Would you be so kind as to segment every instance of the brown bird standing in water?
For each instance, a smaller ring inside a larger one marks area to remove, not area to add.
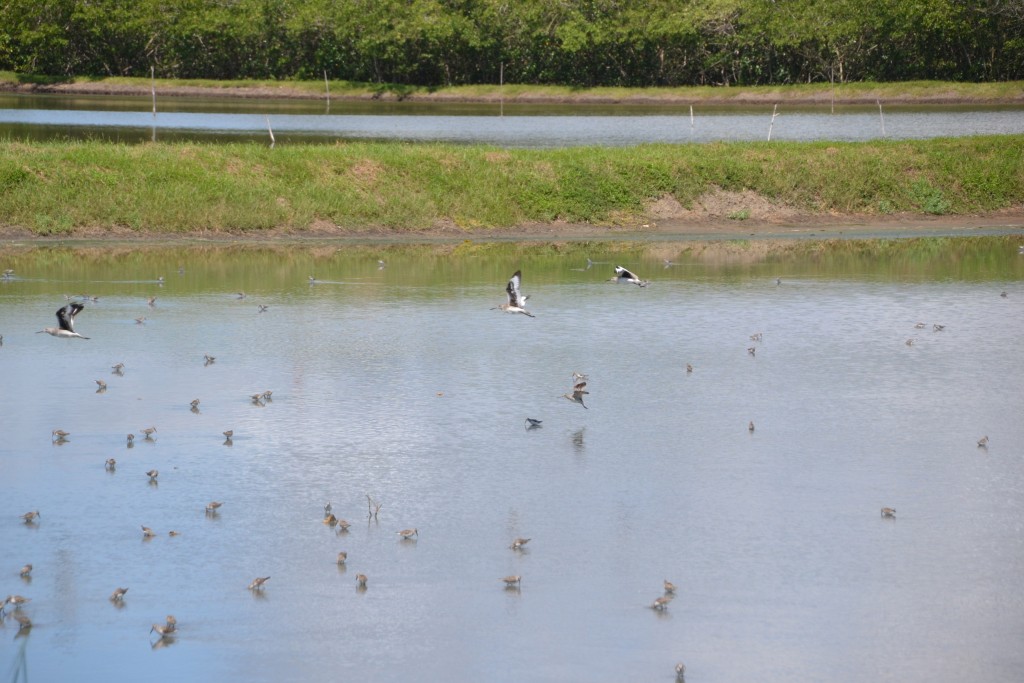
[[[520,550],[532,539],[528,538],[517,537],[511,544],[510,548],[514,550]]]
[[[881,517],[886,518],[895,518],[896,514],[896,509],[888,507],[882,507],[881,510]]]
[[[33,564],[25,564],[21,569],[19,575],[23,578],[28,578],[33,570]]]
[[[129,589],[125,588],[118,587],[114,591],[109,598],[109,600],[116,603],[123,601],[125,595]]]
[[[261,590],[264,588],[264,584],[272,577],[268,576],[266,577],[258,577],[254,579],[248,587],[251,590]]]

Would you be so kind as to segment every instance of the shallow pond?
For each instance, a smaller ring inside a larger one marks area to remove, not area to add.
[[[329,107],[318,101],[247,100],[187,98],[159,98],[159,113],[154,117],[150,99],[143,97],[77,97],[0,95],[0,137],[18,139],[101,139],[125,142],[198,140],[207,141],[269,141],[271,130],[277,143],[316,142],[328,143],[356,139],[439,141],[521,147],[558,147],[582,145],[622,146],[649,143],[710,142],[728,140],[745,141],[776,140],[866,140],[878,138],[910,139],[968,135],[1024,133],[1024,106],[884,106],[881,114],[876,106],[817,106],[783,105],[774,119],[772,105],[738,107],[670,105],[621,105],[431,104],[407,102],[336,102]]]
[[[0,628],[0,673],[14,680],[374,681],[672,681],[677,660],[686,662],[688,681],[1017,681],[1024,670],[1024,599],[1019,590],[1024,564],[1024,372],[1017,349],[1024,332],[1024,261],[1017,236],[976,238],[774,243],[474,243],[424,245],[52,246],[1,249],[0,268],[15,272],[0,283],[2,469],[0,593],[32,598],[22,610],[36,625],[22,633],[10,612]],[[75,326],[89,341],[35,333],[51,324],[65,296],[89,295]],[[493,311],[517,268],[535,318]],[[646,288],[607,282],[616,263],[652,280]],[[589,375],[585,408],[565,399],[575,370]],[[177,617],[178,635],[165,641],[147,633],[169,613]],[[321,522],[326,502],[353,526],[344,534]],[[679,588],[666,611],[650,609],[667,578]],[[383,504],[376,519],[367,520],[367,494]],[[256,576],[271,576],[262,593],[246,589]],[[107,600],[116,587],[130,588],[121,606]],[[521,552],[508,547],[519,536],[533,539]],[[23,524],[20,514],[40,510],[38,523]],[[507,575],[521,575],[521,585],[505,589]],[[395,534],[416,527],[412,541]]]

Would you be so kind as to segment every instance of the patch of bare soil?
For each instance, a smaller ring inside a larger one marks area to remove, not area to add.
[[[665,195],[648,206],[646,212],[652,219],[676,221],[718,221],[725,219],[740,221],[751,219],[771,223],[779,223],[794,220],[800,216],[801,212],[782,203],[771,200],[755,192],[748,190],[736,192],[716,188],[697,199],[691,208],[684,207],[672,195]]]

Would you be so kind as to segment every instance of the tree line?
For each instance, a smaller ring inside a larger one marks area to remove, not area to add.
[[[617,0],[0,0],[0,70],[57,78],[81,76],[148,76],[151,68],[162,78],[259,79],[330,79],[426,86],[492,83],[557,84],[585,87],[604,86],[758,85],[817,82],[935,80],[975,82],[1024,79],[1024,0]]]

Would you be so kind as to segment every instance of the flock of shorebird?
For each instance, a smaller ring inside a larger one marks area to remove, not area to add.
[[[66,339],[90,339],[75,330],[76,317],[86,306],[75,300],[56,310],[57,326],[44,328],[38,332]],[[522,274],[518,269],[510,278],[505,289],[507,301],[493,308],[506,312],[536,317],[525,308],[528,297],[521,293]],[[0,620],[5,616],[5,609],[9,606],[20,625],[19,634],[31,628],[32,622],[22,609],[31,599],[18,595],[10,595],[0,606]],[[160,647],[171,642],[178,633],[177,619],[169,614],[163,624],[154,623],[149,632],[157,637],[152,646]],[[590,393],[586,390],[588,377],[579,371],[572,374],[572,391],[561,396],[587,409],[583,397]],[[622,266],[615,266],[615,275],[609,279],[613,282],[633,284],[643,288],[650,284]],[[676,586],[666,579],[663,593],[648,606],[654,610],[665,611],[676,594]],[[343,533],[350,527],[350,523],[333,515],[331,503],[324,505],[323,523]],[[519,591],[522,580],[522,575],[510,575],[499,579],[507,590]],[[416,527],[395,532],[402,542],[414,542],[420,534]],[[248,586],[249,590],[259,592],[264,590],[271,576],[257,576]],[[112,603],[123,604],[129,587],[117,587],[108,598]],[[266,391],[251,395],[252,403],[262,405],[271,400],[272,392]],[[517,553],[523,551],[530,538],[516,537],[508,547]],[[24,524],[34,525],[39,523],[40,512],[32,511],[20,516]],[[52,431],[52,440],[59,445],[65,443],[71,434],[61,429]],[[212,500],[205,508],[206,515],[216,515],[224,503]],[[144,439],[152,442],[157,431],[155,426],[139,430]],[[360,572],[356,577],[357,590],[366,591],[368,577]],[[369,515],[374,519],[382,506],[368,497]],[[140,525],[143,538],[149,540],[158,533],[146,525]],[[153,469],[145,473],[151,485],[156,485],[160,471]],[[527,429],[539,428],[543,422],[539,419],[526,418]],[[346,565],[349,553],[340,551],[337,556],[337,565]],[[104,464],[105,470],[114,471],[118,461],[109,457]],[[114,375],[123,375],[124,364],[119,363],[111,367]],[[98,394],[108,389],[105,381],[96,380]],[[32,564],[26,564],[20,572],[23,578],[32,572]],[[193,399],[189,405],[192,412],[198,412],[200,399]],[[685,668],[681,663],[676,666],[677,677],[681,680]],[[207,366],[214,363],[216,358],[207,354],[203,360]],[[127,437],[127,447],[132,447],[136,435],[129,433]],[[231,442],[233,430],[223,431],[227,443]],[[155,307],[156,297],[149,297],[147,304]],[[145,324],[145,316],[135,319],[137,324]],[[172,529],[168,535],[175,536],[180,533]],[[310,276],[310,285],[319,282]],[[260,306],[260,314],[268,309],[264,306]],[[244,293],[238,292],[238,298],[245,297]],[[588,261],[588,268],[594,263]]]
[[[46,327],[38,332],[61,338],[90,339],[75,331],[75,318],[86,307],[80,302],[70,302],[56,311],[57,327]],[[534,317],[525,307],[529,296],[521,294],[522,273],[517,269],[505,286],[507,301],[491,309]],[[20,595],[9,595],[0,605],[0,621],[4,618],[9,607],[19,626],[19,635],[32,628],[32,622],[22,609],[31,599]],[[579,371],[572,374],[572,390],[560,396],[587,409],[584,398],[587,394],[588,377]],[[177,632],[177,620],[169,614],[163,624],[153,624],[150,633],[158,635],[157,646],[174,637]],[[678,589],[673,583],[665,579],[662,593],[648,607],[659,612],[667,610]],[[650,284],[622,266],[615,266],[612,282],[634,284],[644,289]],[[324,505],[323,524],[336,528],[340,534],[347,531],[350,523],[333,515],[331,503]],[[509,575],[500,579],[506,589],[518,591],[522,583],[522,575]],[[258,576],[247,586],[250,591],[263,591],[271,576]],[[415,541],[419,535],[417,527],[395,532],[403,542]],[[39,523],[41,513],[37,509],[20,516],[24,524],[34,525]],[[272,391],[251,395],[253,404],[264,405],[272,400]],[[109,598],[110,602],[121,604],[129,588],[117,587]],[[71,434],[59,428],[52,431],[54,443],[64,443]],[[517,537],[509,547],[514,551],[522,551],[531,538]],[[369,516],[374,519],[382,506],[368,497]],[[209,515],[216,515],[223,504],[212,500],[204,510]],[[356,577],[357,589],[365,591],[369,577],[360,572]],[[527,430],[540,428],[543,420],[526,417]],[[881,507],[881,517],[894,519],[897,511],[891,507]],[[144,439],[153,441],[156,427],[148,427],[140,431]],[[32,574],[33,564],[25,564],[19,572],[24,579]],[[340,551],[337,556],[337,565],[345,565],[348,559],[347,551]],[[675,668],[677,680],[683,680],[685,666],[680,662]],[[146,472],[151,484],[156,484],[159,472],[154,469]],[[150,528],[142,524],[143,538],[151,538],[157,534]],[[105,469],[112,471],[116,468],[116,459],[110,458],[105,461]],[[111,366],[114,374],[123,375],[124,363]],[[108,385],[102,380],[96,380],[98,394],[105,391]],[[988,448],[988,435],[977,441],[978,448]],[[197,412],[201,400],[195,399],[190,402],[191,411]],[[227,445],[231,442],[234,430],[223,431]],[[203,360],[207,366],[214,363],[216,358],[207,354]],[[752,342],[762,342],[762,333],[749,336]],[[945,325],[933,324],[934,333],[944,331]],[[135,434],[127,434],[127,445],[131,448]],[[751,356],[756,355],[756,347],[752,346],[747,349]],[[149,297],[148,306],[154,306],[156,297]],[[752,433],[756,426],[750,421],[747,429]],[[687,363],[685,372],[692,373],[694,368]],[[146,317],[139,317],[136,322],[143,325]],[[920,330],[926,326],[923,322],[914,326]],[[267,306],[260,306],[259,313],[266,312]],[[588,259],[587,270],[595,263]],[[318,282],[310,275],[310,285]],[[178,535],[177,531],[171,530],[168,535]],[[237,293],[240,299],[245,293]],[[907,340],[910,346],[914,340]]]

